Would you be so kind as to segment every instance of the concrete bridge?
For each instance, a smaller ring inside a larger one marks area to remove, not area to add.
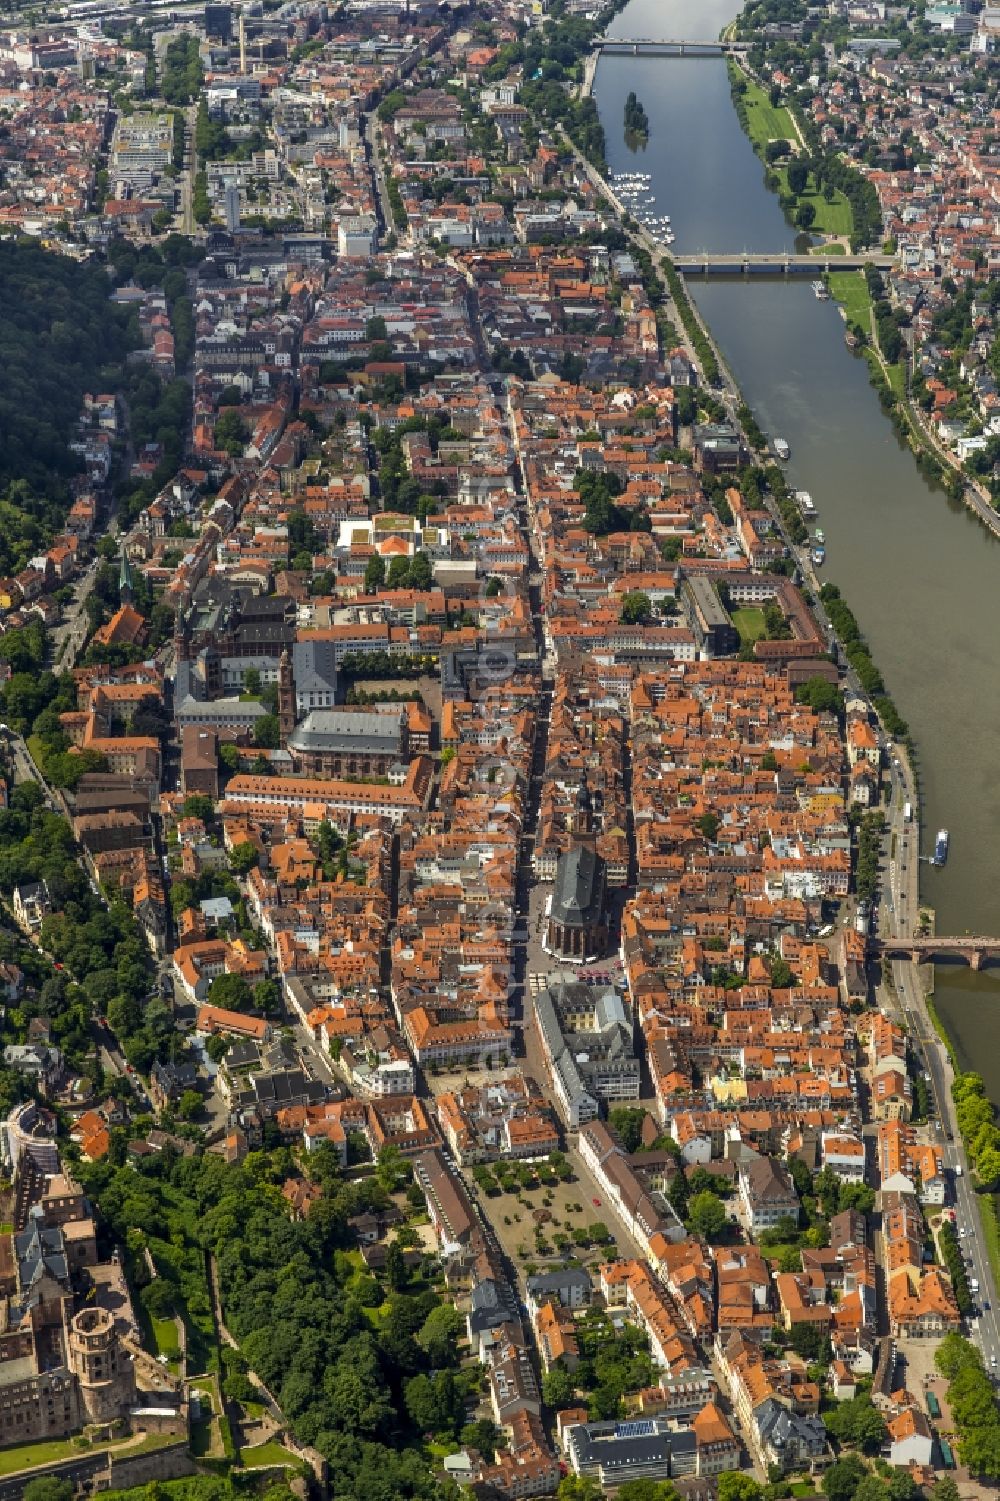
[[[1000,938],[985,936],[970,936],[958,937],[936,936],[869,940],[869,952],[875,958],[885,957],[918,963],[929,963],[942,959],[955,958],[966,961],[974,971],[980,970],[984,963],[1000,961]]]
[[[751,43],[743,41],[694,40],[640,38],[599,37],[593,43],[594,50],[615,54],[672,56],[698,56],[703,57],[744,55],[750,51]]]
[[[881,271],[889,271],[896,265],[893,257],[878,253],[846,254],[824,253],[821,249],[815,254],[772,253],[768,254],[708,254],[673,256],[673,264],[683,276],[786,275],[818,275],[823,272],[861,270],[871,264]]]

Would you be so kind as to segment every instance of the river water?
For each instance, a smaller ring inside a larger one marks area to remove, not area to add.
[[[939,932],[1000,934],[1000,778],[990,768],[1000,748],[1000,701],[993,658],[1000,628],[1000,544],[966,510],[926,484],[880,408],[862,360],[847,349],[837,304],[817,301],[806,280],[693,280],[689,285],[741,389],[765,431],[783,436],[791,445],[790,482],[811,492],[827,539],[826,577],[838,584],[861,624],[887,685],[915,740],[920,778],[923,848],[930,853],[938,827],[948,827],[952,840],[946,868],[922,870],[921,896],[936,909]],[[676,253],[791,250],[796,242],[733,110],[724,60],[607,56],[599,63],[594,91],[606,133],[611,171],[648,171],[657,214],[671,214]],[[1000,969],[980,973],[949,965],[936,969],[936,1003],[964,1065],[982,1071],[994,1100],[1000,1102]],[[609,28],[618,36],[692,38],[713,37],[741,9],[736,0],[631,0]],[[624,141],[623,110],[628,91],[635,90],[650,119],[649,146],[634,151]]]

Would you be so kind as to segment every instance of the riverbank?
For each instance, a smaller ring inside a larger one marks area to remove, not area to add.
[[[727,59],[727,71],[734,109],[741,127],[765,167],[765,188],[777,198],[787,221],[803,231],[850,244],[855,232],[855,218],[849,197],[828,180],[821,185],[809,175],[804,182],[791,175],[802,171],[794,156],[810,150],[804,134],[810,125],[798,118],[798,110],[773,101],[746,67],[735,59]],[[961,502],[996,536],[1000,538],[1000,518],[987,495],[966,476],[952,451],[942,445],[910,398],[906,365],[901,358],[888,359],[882,348],[870,287],[863,274],[831,272],[827,279],[835,300],[846,308],[848,328],[864,336],[857,341],[881,406],[900,440],[909,447],[924,479]]]
[[[688,339],[706,380],[722,386],[732,406],[730,418],[740,430],[757,462],[765,464],[770,460],[760,431],[732,373],[726,368],[707,324],[689,296],[681,277],[668,254],[661,251],[657,267],[656,242],[626,213],[608,181],[564,133],[563,140],[608,204],[620,214],[622,231],[627,234],[640,256],[649,261],[653,277],[662,274]],[[834,585],[816,589],[815,607],[822,624],[836,634],[859,691],[869,699],[887,738],[908,742],[908,726],[897,710],[854,615]],[[779,469],[777,474],[782,494],[777,489],[767,497],[771,512],[792,558],[801,547],[804,538],[791,532],[791,516],[785,511],[785,504],[794,509],[795,520],[801,519]]]
[[[854,216],[847,197],[831,184],[819,185],[807,172],[800,183],[805,164],[795,159],[800,156],[809,157],[808,147],[795,115],[788,106],[773,101],[760,83],[743,64],[734,59],[727,59],[727,68],[734,107],[741,125],[766,169],[765,183],[769,190],[776,192],[788,222],[801,229],[833,239],[849,239],[854,230]]]

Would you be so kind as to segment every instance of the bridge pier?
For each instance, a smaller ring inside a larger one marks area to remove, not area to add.
[[[970,966],[973,971],[979,971],[981,967],[983,958],[983,954],[981,950],[976,949],[971,952],[970,959]]]

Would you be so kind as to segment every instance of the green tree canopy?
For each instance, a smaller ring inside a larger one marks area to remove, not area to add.
[[[692,1231],[708,1240],[715,1238],[721,1233],[727,1221],[727,1211],[721,1199],[713,1191],[707,1190],[693,1196],[688,1203],[688,1221]]]

